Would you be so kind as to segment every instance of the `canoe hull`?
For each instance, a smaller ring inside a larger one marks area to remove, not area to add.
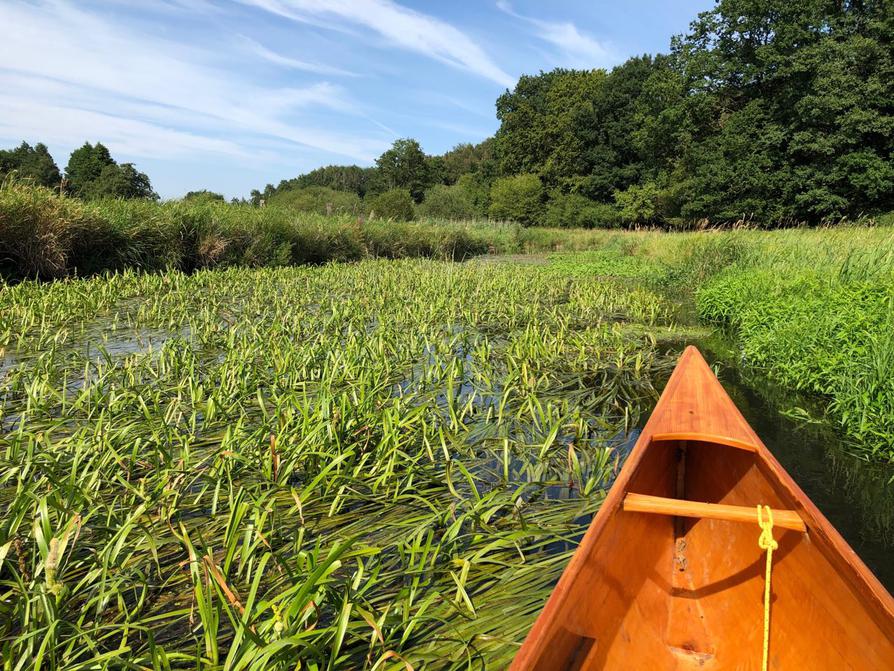
[[[894,601],[770,453],[745,421],[695,348],[688,348],[617,480],[512,665],[512,669],[757,669],[760,665],[763,625],[764,555],[757,545],[758,526],[719,519],[698,519],[625,511],[622,503],[627,493],[749,507],[762,503],[776,509],[797,511],[807,526],[807,533],[777,528],[774,535],[780,546],[774,556],[770,669],[894,669]]]

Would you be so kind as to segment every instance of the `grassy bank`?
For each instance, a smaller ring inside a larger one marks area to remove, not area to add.
[[[836,228],[783,230],[770,232],[749,230],[682,234],[629,233],[607,238],[602,252],[571,258],[566,262],[583,270],[589,263],[593,273],[629,275],[677,294],[693,294],[699,318],[729,330],[739,343],[744,364],[758,369],[783,386],[816,394],[826,399],[829,416],[853,442],[856,453],[894,461],[894,228],[846,226]]]
[[[829,231],[776,233],[761,237],[741,236],[738,260],[703,284],[697,292],[698,314],[704,319],[728,326],[740,342],[744,360],[788,387],[811,392],[828,399],[828,412],[861,452],[894,461],[894,230],[853,229]]]
[[[281,207],[258,208],[214,202],[191,203],[107,200],[87,203],[71,198],[62,198],[45,189],[8,182],[0,187],[0,275],[5,277],[50,279],[132,269],[154,271],[171,269],[185,271],[235,266],[262,267],[323,263],[329,261],[353,261],[370,257],[392,258],[421,257],[456,260],[487,253],[519,253],[560,249],[584,249],[598,247],[603,234],[599,231],[523,228],[517,225],[482,222],[461,223],[424,220],[410,224],[377,220],[364,222],[348,215],[328,217],[311,213],[296,213]]]

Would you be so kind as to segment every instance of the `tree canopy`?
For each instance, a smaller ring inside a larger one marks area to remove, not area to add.
[[[225,202],[225,198],[222,194],[202,189],[204,190],[192,191],[187,192],[183,198],[184,201],[189,202]]]
[[[361,200],[353,191],[342,191],[320,186],[309,186],[306,187],[280,191],[272,195],[269,201],[269,205],[275,205],[297,211],[308,212],[314,212],[325,215],[344,214],[355,215],[361,212]]]
[[[520,174],[514,176],[497,179],[492,188],[488,215],[495,219],[516,221],[524,225],[534,225],[539,223],[544,211],[543,197],[544,193],[540,178],[533,174]]]
[[[750,213],[763,220],[815,220],[893,206],[894,191],[894,52],[892,46],[894,8],[888,0],[839,2],[824,0],[723,0],[711,11],[700,14],[687,36],[673,40],[673,56],[689,96],[711,112],[701,118],[700,141],[691,144],[681,163],[679,200],[681,215],[728,218]]]
[[[71,153],[66,170],[67,187],[72,194],[84,198],[100,198],[104,197],[123,198],[144,198],[157,199],[147,175],[138,171],[132,163],[119,164],[112,158],[108,149],[101,142],[93,146],[88,142]]]
[[[421,202],[426,188],[431,185],[430,166],[418,141],[408,138],[396,140],[390,149],[386,150],[376,161],[378,181],[385,190],[403,189],[408,191],[416,203]]]
[[[24,141],[19,147],[8,150],[0,150],[0,181],[8,174],[15,172],[18,179],[32,180],[37,185],[54,188],[59,187],[61,180],[61,175],[59,169],[44,143],[38,143],[33,147]]]

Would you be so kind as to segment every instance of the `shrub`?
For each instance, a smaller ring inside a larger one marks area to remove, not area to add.
[[[312,212],[324,215],[336,215],[340,214],[355,215],[359,214],[361,210],[361,200],[354,192],[339,191],[326,187],[316,186],[288,190],[277,193],[270,197],[267,205],[282,207],[295,211],[304,212]]]
[[[595,228],[613,228],[620,225],[620,217],[616,208],[610,204],[597,202],[578,194],[556,194],[550,202],[547,208],[545,220],[546,225],[550,227]]]
[[[511,177],[503,178],[496,180],[491,188],[490,199],[489,216],[495,219],[515,221],[525,226],[535,225],[541,222],[544,213],[543,198],[543,187],[538,176],[531,174],[522,174]]]
[[[414,203],[409,191],[402,189],[392,189],[374,197],[369,204],[367,208],[371,218],[379,218],[397,221],[411,221],[415,218]]]
[[[621,220],[627,224],[644,224],[649,225],[662,223],[665,218],[665,210],[664,203],[666,199],[665,194],[654,182],[647,182],[641,185],[634,184],[623,191],[615,191],[614,196],[615,202],[619,210]]]
[[[190,191],[183,197],[183,201],[188,202],[212,202],[216,201],[221,202],[225,202],[225,197],[221,194],[207,190],[201,190],[197,191]]]
[[[466,220],[476,218],[476,209],[471,195],[465,187],[459,184],[449,186],[438,184],[426,191],[424,201],[418,208],[420,215],[427,217],[455,220]]]
[[[455,185],[461,188],[468,194],[474,208],[476,217],[487,217],[490,203],[490,190],[493,183],[485,176],[478,172],[474,173],[468,173],[460,176]]]

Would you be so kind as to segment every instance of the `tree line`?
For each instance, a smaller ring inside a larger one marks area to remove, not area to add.
[[[119,163],[113,159],[108,149],[101,142],[93,145],[88,142],[72,152],[63,175],[45,145],[41,142],[33,146],[24,141],[19,147],[8,150],[0,150],[0,180],[13,173],[18,179],[57,190],[62,193],[86,199],[107,198],[146,198],[157,200],[158,196],[153,190],[148,175],[137,170],[132,163]]]
[[[453,219],[490,218],[535,225],[587,227],[632,225],[685,226],[699,221],[719,224],[742,221],[768,226],[835,221],[894,209],[894,0],[719,0],[713,9],[697,15],[687,34],[673,37],[668,54],[636,56],[609,71],[557,69],[523,77],[496,100],[497,133],[479,144],[461,144],[441,155],[427,155],[416,139],[399,139],[369,167],[331,165],[250,192],[250,203],[330,213],[368,214],[402,220],[425,216]],[[82,198],[157,198],[146,175],[129,163],[118,164],[102,144],[86,144],[72,153],[63,175],[43,144],[0,151],[0,179],[7,172]],[[223,201],[221,194],[199,191],[187,193],[186,200]]]
[[[633,57],[610,71],[559,69],[523,77],[496,101],[499,131],[479,145],[463,144],[440,156],[427,156],[414,139],[400,139],[369,168],[331,165],[250,194],[253,203],[290,202],[313,208],[336,192],[365,200],[398,188],[420,213],[455,218],[486,216],[525,223],[574,226],[683,225],[701,220],[717,224],[744,220],[761,225],[818,223],[894,209],[894,3],[890,0],[720,0],[713,9],[697,15],[687,34],[674,37],[668,54]]]

